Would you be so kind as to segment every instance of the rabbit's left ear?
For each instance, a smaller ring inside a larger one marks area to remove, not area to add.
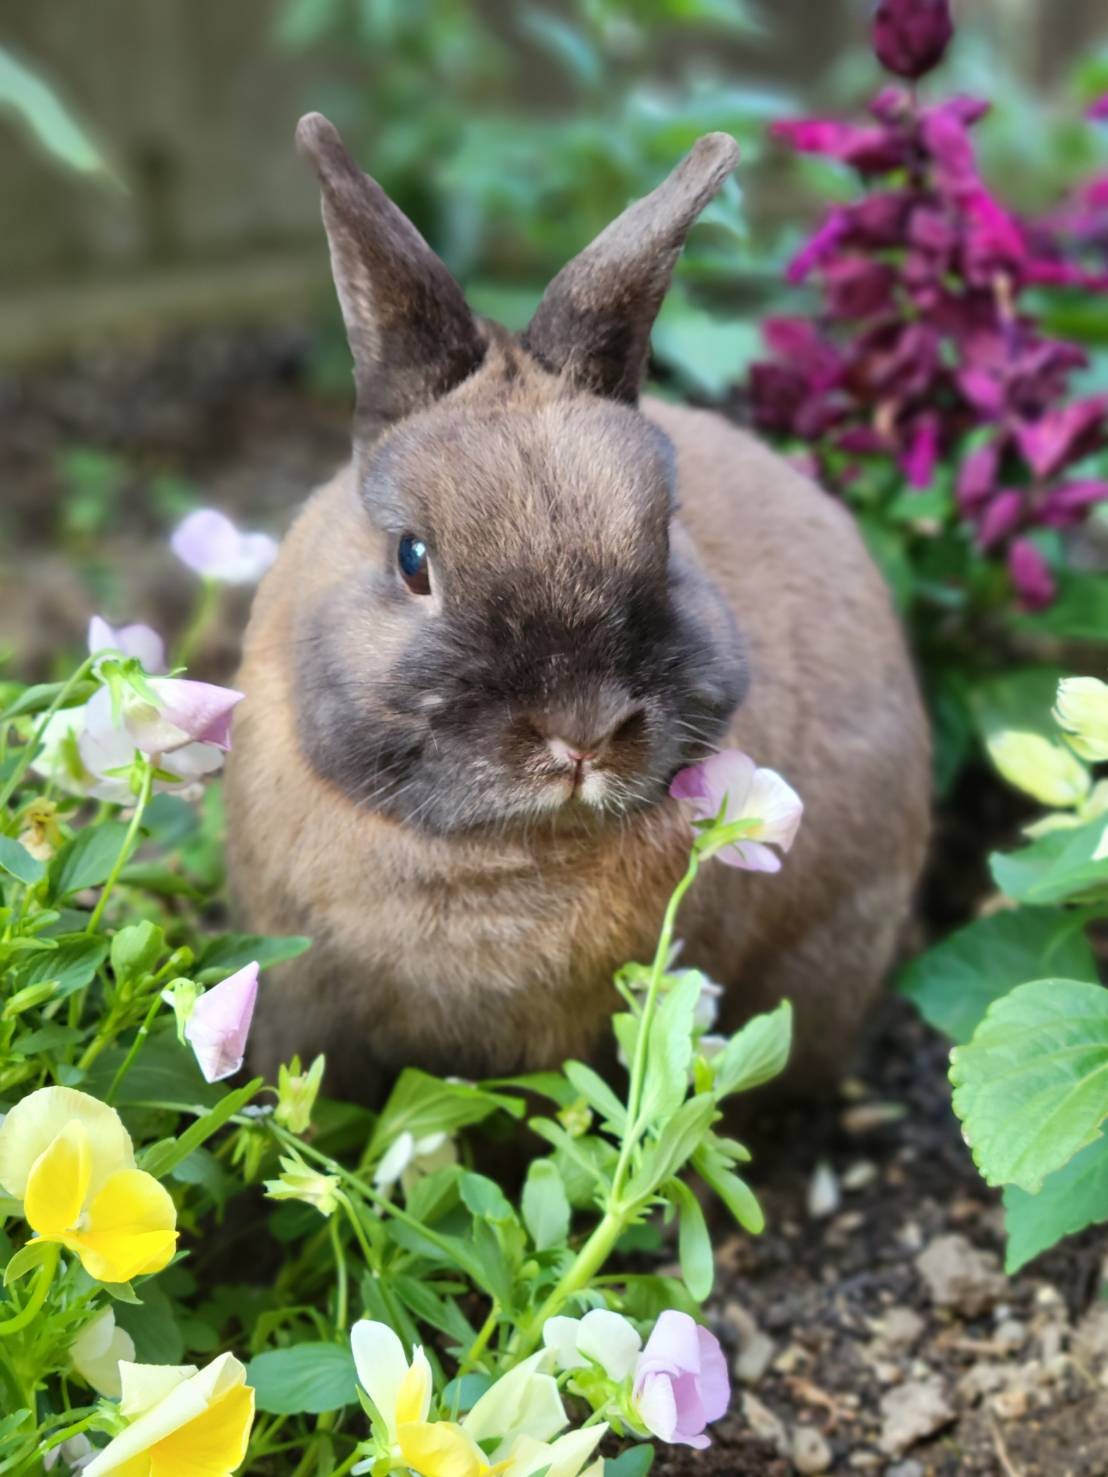
[[[521,340],[525,348],[548,370],[567,373],[581,388],[632,404],[637,400],[649,350],[650,333],[689,230],[704,207],[716,195],[738,159],[738,147],[729,135],[717,133],[702,137],[666,180],[649,195],[634,203],[553,279]]]
[[[357,398],[356,429],[364,437],[371,437],[387,425],[423,407],[468,377],[483,362],[487,341],[449,270],[405,215],[349,155],[335,126],[319,113],[302,117],[297,130],[297,146],[313,162],[321,183],[323,217],[329,243],[333,276],[354,361]]]

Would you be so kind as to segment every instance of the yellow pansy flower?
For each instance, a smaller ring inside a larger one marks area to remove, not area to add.
[[[420,1477],[538,1477],[578,1477],[608,1429],[604,1424],[567,1433],[551,1443],[526,1435],[516,1436],[506,1453],[491,1461],[462,1426],[447,1421],[400,1428],[400,1445],[404,1462]],[[600,1477],[604,1465],[599,1461],[583,1477]]]
[[[200,1371],[193,1366],[173,1367],[121,1363],[120,1370],[122,1389],[120,1412],[130,1423],[85,1469],[85,1477],[206,1477],[229,1477],[243,1462],[254,1417],[254,1390],[245,1383],[247,1373],[241,1361],[226,1353]]]
[[[1068,741],[1077,753],[1093,763],[1108,760],[1108,685],[1098,679],[1089,677],[1070,677],[1062,680],[1059,685],[1054,713],[1055,719],[1066,732]]]
[[[120,1283],[163,1269],[173,1257],[177,1239],[175,1206],[167,1191],[150,1175],[136,1168],[132,1142],[116,1110],[81,1092],[63,1087],[47,1087],[28,1095],[9,1112],[0,1126],[0,1186],[23,1203],[23,1215],[39,1240],[57,1242],[76,1254],[89,1275],[103,1282]]]

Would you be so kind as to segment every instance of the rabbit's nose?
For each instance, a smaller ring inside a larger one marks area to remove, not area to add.
[[[621,703],[551,710],[531,715],[533,725],[556,758],[573,766],[599,759],[613,745],[633,737],[642,728],[644,711],[640,704],[625,701]]]

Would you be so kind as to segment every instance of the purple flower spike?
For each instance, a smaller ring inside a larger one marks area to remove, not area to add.
[[[633,1385],[634,1398],[640,1419],[650,1432],[664,1441],[703,1450],[711,1444],[704,1427],[726,1415],[730,1399],[730,1384],[726,1361],[718,1340],[685,1313],[667,1309],[659,1317],[636,1366]]]
[[[1009,572],[1024,607],[1032,611],[1044,608],[1053,601],[1056,591],[1054,580],[1044,557],[1035,545],[1026,539],[1017,539],[1010,545],[1008,560]]]
[[[1108,412],[1108,396],[1100,395],[1048,411],[1036,421],[1016,426],[1016,440],[1028,465],[1038,478],[1052,478],[1065,463],[1096,448],[1102,442],[1105,417]]]
[[[1104,94],[1093,102],[1086,110],[1086,117],[1093,121],[1108,122],[1108,94]]]
[[[922,491],[931,485],[940,451],[938,420],[934,415],[926,415],[918,423],[907,450],[901,459],[901,466],[911,486]]]
[[[912,80],[920,78],[940,63],[953,36],[954,30],[948,0],[879,0],[873,22],[873,45],[878,59],[889,71]]]

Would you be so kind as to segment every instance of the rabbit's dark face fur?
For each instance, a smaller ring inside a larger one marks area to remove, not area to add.
[[[675,496],[674,454],[668,438],[636,408],[651,328],[685,235],[734,164],[736,145],[722,134],[705,137],[660,188],[631,207],[555,278],[519,339],[472,315],[458,285],[405,216],[354,163],[331,124],[314,114],[301,122],[299,141],[318,169],[335,282],[354,359],[357,399],[354,466],[364,515],[366,562],[301,612],[297,642],[298,733],[313,768],[362,807],[440,835],[504,824],[596,825],[659,801],[675,771],[721,739],[744,686],[740,641],[726,602],[672,532]],[[397,567],[404,538],[418,540],[429,552],[430,588],[413,594]]]
[[[314,768],[361,805],[439,834],[498,824],[593,825],[660,800],[674,772],[721,741],[745,680],[738,633],[722,597],[669,535],[674,502],[673,452],[666,436],[634,408],[578,392],[565,378],[547,374],[514,344],[494,344],[478,372],[454,393],[369,444],[358,458],[360,491],[373,554],[359,580],[327,597],[305,618],[299,647],[300,737]],[[400,540],[416,535],[429,550],[431,594],[412,594],[397,567]],[[573,760],[571,746],[596,756],[582,769]]]

